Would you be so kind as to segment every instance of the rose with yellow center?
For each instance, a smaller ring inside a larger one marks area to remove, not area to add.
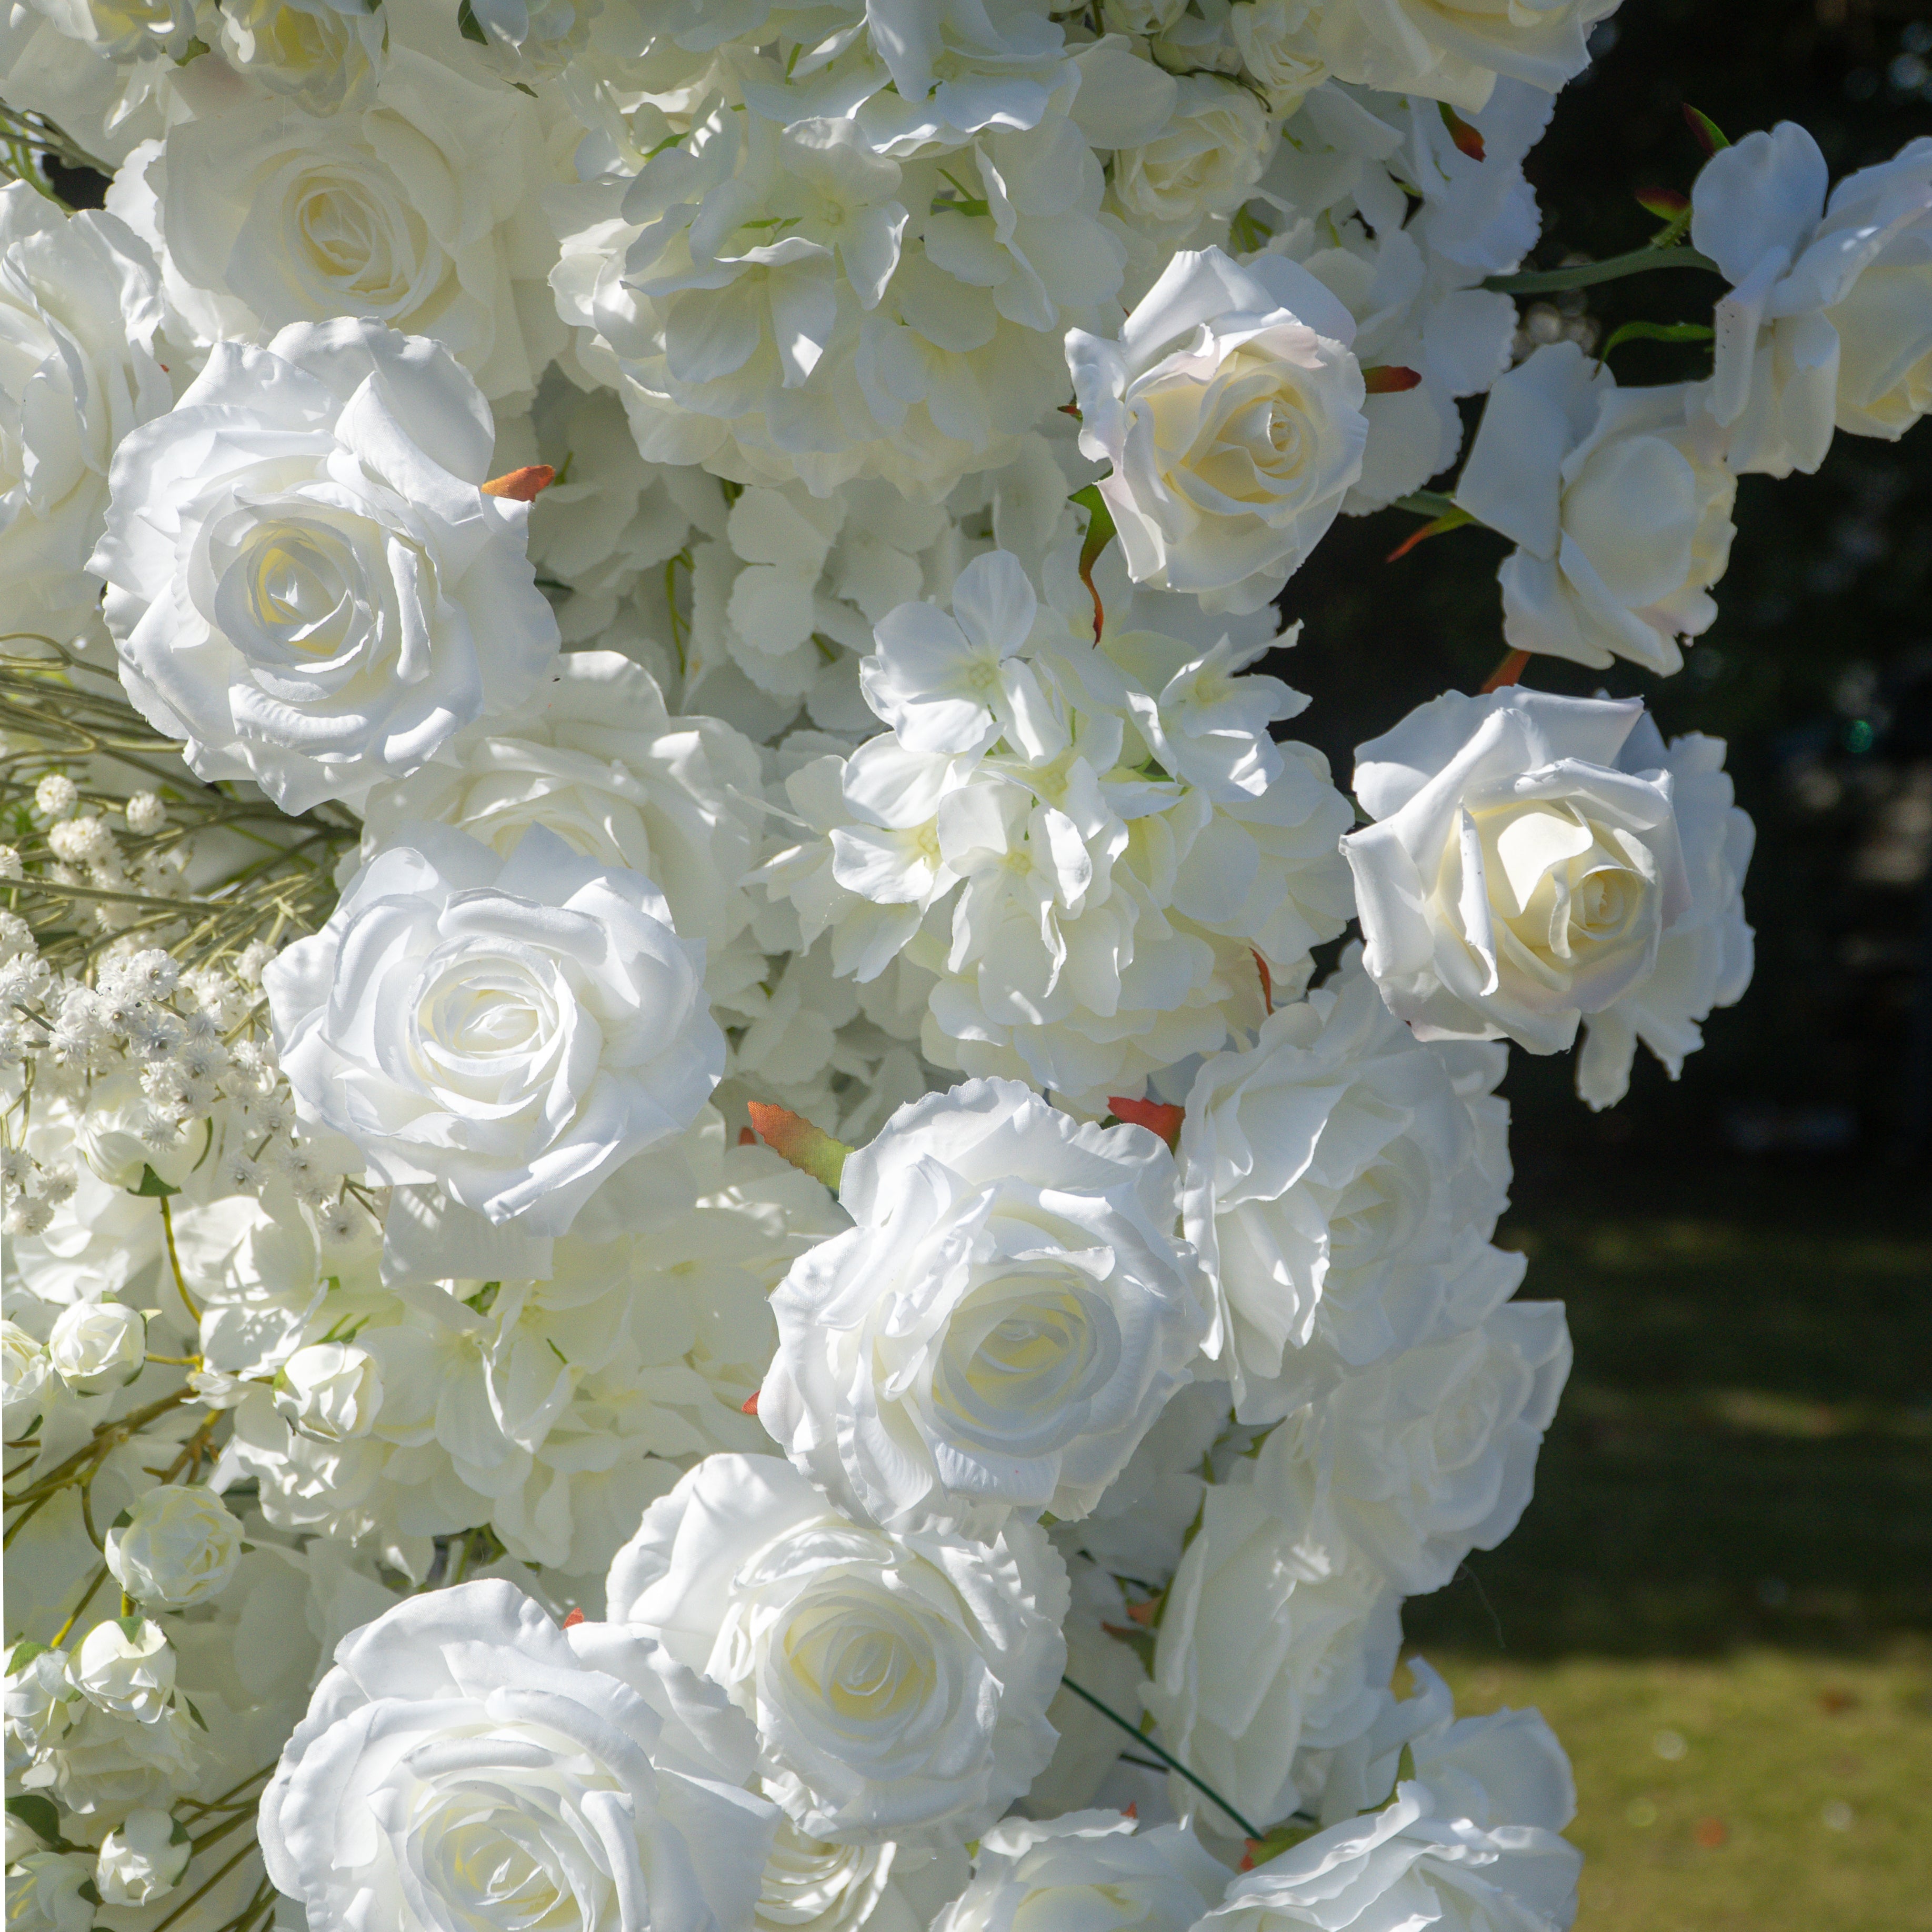
[[[1038,1529],[1018,1522],[986,1544],[937,1530],[898,1535],[854,1521],[778,1457],[712,1455],[646,1510],[640,1531],[613,1562],[607,1590],[610,1616],[660,1641],[671,1656],[705,1674],[757,1723],[764,1785],[803,1834],[846,1845],[953,1844],[976,1835],[1026,1789],[1052,1755],[1057,1735],[1045,1715],[1064,1669],[1068,1587],[1060,1561]]]
[[[1643,713],[1640,700],[1569,700],[1513,686],[1477,699],[1451,693],[1420,708],[1389,734],[1358,748],[1355,790],[1374,822],[1342,841],[1355,877],[1367,968],[1392,1011],[1424,1040],[1511,1038],[1533,1052],[1550,1053],[1570,1046],[1582,1016],[1606,1010],[1653,972],[1662,938],[1690,908],[1670,772],[1619,769],[1621,748]]]
[[[490,1580],[406,1600],[346,1639],[286,1747],[260,1810],[260,1843],[272,1880],[319,1932],[370,1924],[417,1932],[707,1932],[719,1924],[749,1924],[777,1816],[771,1804],[743,1787],[752,1767],[750,1726],[643,1637],[592,1623],[565,1630],[510,1583]]]
[[[1067,335],[1067,356],[1082,419],[1081,449],[1092,459],[1111,460],[1113,473],[1100,483],[1136,581],[1198,595],[1208,610],[1252,612],[1270,601],[1326,532],[1360,473],[1367,434],[1363,375],[1352,352],[1355,322],[1343,304],[1304,269],[1282,256],[1263,255],[1243,266],[1211,248],[1178,254],[1112,341],[1076,330]]]
[[[1178,1175],[1168,1151],[1144,1128],[1080,1124],[1015,1082],[978,1080],[903,1107],[843,1170],[840,1198],[856,1225],[802,1255],[772,1298],[780,1346],[760,1394],[759,1416],[797,1466],[851,1511],[895,1530],[942,1525],[991,1532],[1012,1515],[1085,1516],[1188,1375],[1208,1324],[1207,1288],[1191,1247],[1178,1237]]]

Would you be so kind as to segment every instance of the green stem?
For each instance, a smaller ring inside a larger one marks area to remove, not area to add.
[[[1258,1839],[1264,1834],[1202,1779],[1137,1726],[1068,1676],[1063,1674],[1062,1684],[1089,1706],[1128,1734],[1141,1748],[1148,1751],[1209,1798],[1238,1826],[1245,1838]]]
[[[1694,249],[1682,247],[1659,248],[1646,247],[1617,256],[1545,271],[1536,271],[1487,278],[1480,285],[1485,290],[1512,294],[1554,293],[1578,290],[1658,268],[1693,268],[1721,274],[1715,262]]]

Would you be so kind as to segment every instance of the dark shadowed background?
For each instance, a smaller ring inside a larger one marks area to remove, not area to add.
[[[1516,1201],[1502,1238],[1532,1257],[1526,1294],[1568,1303],[1576,1364],[1521,1528],[1405,1617],[1412,1645],[1444,1663],[1467,1708],[1539,1703],[1576,1756],[1583,1810],[1573,1834],[1588,1853],[1582,1927],[1796,1928],[1932,1926],[1932,422],[1895,444],[1840,436],[1817,476],[1743,480],[1719,620],[1673,679],[1534,662],[1528,681],[1547,689],[1643,694],[1665,731],[1718,734],[1759,838],[1745,892],[1758,944],[1756,982],[1672,1084],[1641,1049],[1628,1098],[1600,1117],[1574,1099],[1569,1060],[1513,1056]],[[1656,226],[1632,190],[1689,186],[1703,158],[1681,114],[1692,102],[1732,137],[1790,118],[1811,129],[1838,176],[1932,132],[1932,6],[1922,0],[1626,0],[1528,164],[1546,218],[1538,267],[1639,247]],[[1499,661],[1498,537],[1466,528],[1382,562],[1418,520],[1396,511],[1336,526],[1284,597],[1304,640],[1270,667],[1316,699],[1291,730],[1322,745],[1345,780],[1353,746],[1448,684],[1474,690]],[[1676,272],[1628,279],[1564,299],[1564,321],[1708,320],[1715,279]],[[1613,366],[1626,384],[1678,380],[1708,373],[1708,348],[1638,342],[1618,347]]]

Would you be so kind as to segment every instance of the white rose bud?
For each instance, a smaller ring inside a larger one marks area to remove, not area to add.
[[[1561,1052],[1573,1044],[1582,1016],[1606,1009],[1654,970],[1660,940],[1690,902],[1668,772],[1617,769],[1622,746],[1643,714],[1641,700],[1574,700],[1511,686],[1482,698],[1450,692],[1419,707],[1388,734],[1358,748],[1354,790],[1375,822],[1341,841],[1354,876],[1367,969],[1392,1011],[1424,1040],[1511,1038],[1533,1053]]]
[[[73,1303],[56,1319],[46,1349],[52,1366],[70,1388],[82,1395],[100,1393],[129,1383],[141,1372],[146,1355],[146,1321],[139,1312],[116,1302]]]
[[[80,1890],[94,1876],[90,1860],[79,1854],[40,1851],[31,1852],[6,1874],[6,1916],[8,1932],[85,1932],[94,1922],[94,1909]]]
[[[207,1600],[226,1587],[242,1555],[242,1526],[219,1497],[207,1487],[166,1484],[144,1492],[106,1535],[105,1557],[108,1568],[128,1594],[143,1604],[183,1606]]]
[[[1082,418],[1079,446],[1090,459],[1111,460],[1113,472],[1100,483],[1134,580],[1160,589],[1196,593],[1208,610],[1252,612],[1270,602],[1326,532],[1360,475],[1367,436],[1364,377],[1351,349],[1356,325],[1346,308],[1304,268],[1275,255],[1239,266],[1217,248],[1178,253],[1112,340],[1074,329],[1066,335],[1066,355]]]
[[[165,1714],[174,1687],[176,1657],[159,1625],[148,1618],[131,1616],[106,1620],[90,1631],[68,1661],[68,1681],[100,1711],[147,1724],[158,1722]]]
[[[288,1359],[278,1378],[275,1404],[293,1427],[304,1435],[322,1442],[341,1442],[368,1434],[382,1405],[383,1384],[379,1364],[368,1351],[351,1344],[326,1342],[304,1347]]]
[[[51,1366],[46,1348],[27,1331],[10,1320],[0,1321],[0,1419],[7,1438],[14,1440],[26,1433],[41,1406],[41,1394]]]
[[[173,1889],[194,1856],[188,1832],[166,1810],[142,1808],[130,1812],[118,1828],[110,1833],[100,1846],[94,1881],[104,1904],[110,1906],[142,1906]]]

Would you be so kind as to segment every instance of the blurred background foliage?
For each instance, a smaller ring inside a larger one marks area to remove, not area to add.
[[[1714,1015],[1677,1084],[1641,1052],[1628,1099],[1596,1116],[1574,1098],[1569,1060],[1513,1055],[1516,1202],[1500,1238],[1531,1256],[1526,1294],[1568,1303],[1576,1364],[1521,1528],[1405,1616],[1410,1643],[1446,1668],[1466,1709],[1539,1704],[1574,1754],[1580,1783],[1584,1932],[1932,1927],[1924,1794],[1932,1787],[1932,424],[1895,444],[1840,436],[1818,476],[1743,480],[1719,620],[1672,680],[1534,661],[1528,681],[1551,690],[1644,695],[1665,732],[1718,734],[1759,838],[1745,892],[1758,944],[1756,982],[1738,1007]],[[1624,0],[1528,164],[1546,219],[1537,267],[1637,247],[1655,228],[1634,190],[1688,188],[1703,159],[1681,112],[1690,102],[1732,138],[1789,118],[1811,129],[1838,176],[1932,133],[1932,5],[1922,0]],[[1498,537],[1465,528],[1384,562],[1417,520],[1396,512],[1339,525],[1283,598],[1304,638],[1270,666],[1316,700],[1290,728],[1320,744],[1346,780],[1353,746],[1446,685],[1473,691],[1499,662]],[[1526,332],[1600,344],[1625,320],[1707,320],[1715,279],[1676,272],[1624,280],[1525,314]],[[1632,341],[1612,361],[1626,384],[1701,377],[1707,349]]]

